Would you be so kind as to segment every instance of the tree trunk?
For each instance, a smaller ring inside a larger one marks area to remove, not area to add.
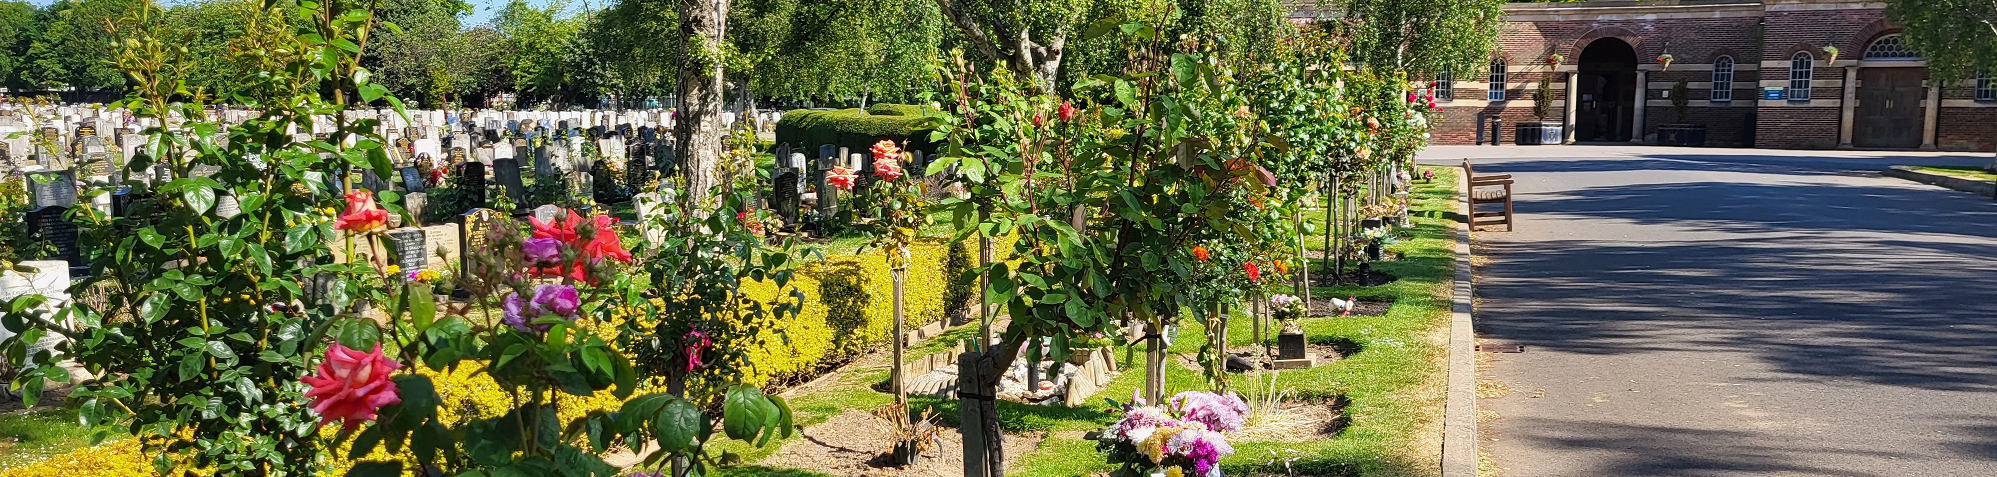
[[[674,134],[679,147],[676,152],[687,176],[688,195],[694,204],[709,205],[717,193],[714,169],[722,155],[725,128],[720,122],[724,75],[723,64],[706,64],[694,50],[700,45],[688,45],[682,51],[677,86],[680,103]],[[679,31],[681,38],[694,38],[718,48],[724,40],[725,18],[730,0],[685,0],[679,4],[680,27]]]

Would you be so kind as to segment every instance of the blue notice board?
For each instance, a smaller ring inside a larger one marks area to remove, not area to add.
[[[1763,87],[1763,100],[1777,101],[1786,99],[1786,88],[1780,87]]]

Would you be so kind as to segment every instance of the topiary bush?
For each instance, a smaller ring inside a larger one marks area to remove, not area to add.
[[[884,139],[906,144],[904,148],[912,150],[936,151],[935,143],[929,141],[926,131],[918,128],[924,123],[925,110],[934,113],[934,109],[908,105],[878,104],[865,111],[850,109],[829,111],[815,110],[794,110],[785,113],[776,128],[776,143],[787,143],[813,156],[817,147],[826,143],[848,148],[850,153],[866,152],[874,143]]]

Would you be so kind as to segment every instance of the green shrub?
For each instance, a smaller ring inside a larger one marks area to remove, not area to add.
[[[923,122],[922,107],[905,105],[880,104],[869,108],[870,114],[857,109],[848,109],[832,111],[796,110],[786,112],[776,127],[776,142],[789,144],[808,155],[814,155],[819,145],[828,144],[849,148],[849,154],[866,151],[876,142],[885,138],[899,143],[906,142],[906,149],[930,151],[936,150],[935,144],[929,140],[927,131],[917,129]]]
[[[931,106],[884,103],[880,103],[869,107],[866,112],[870,115],[881,116],[896,116],[919,117],[937,114],[942,112]]]

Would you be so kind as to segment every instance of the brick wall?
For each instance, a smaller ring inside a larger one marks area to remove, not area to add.
[[[1953,107],[1943,107],[1939,113],[1936,144],[1938,149],[1950,151],[1990,152],[1997,149],[1997,108],[1987,107],[1975,108]]]
[[[1786,149],[1828,149],[1838,146],[1840,109],[1836,107],[1764,107],[1759,110],[1756,122],[1755,147]]]

